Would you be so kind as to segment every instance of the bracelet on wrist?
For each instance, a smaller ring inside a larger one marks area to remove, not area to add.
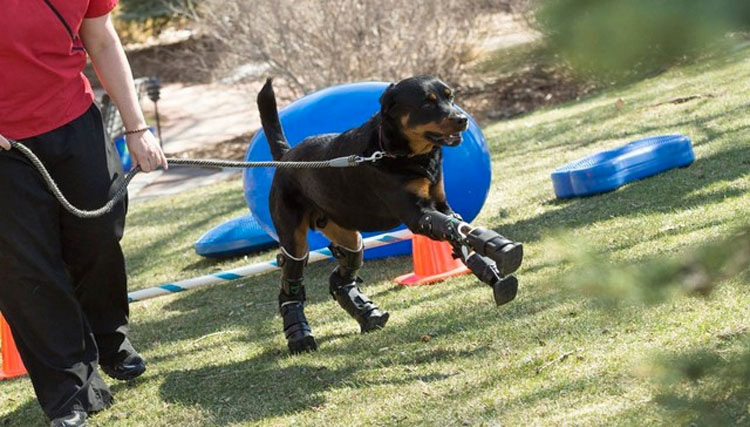
[[[135,134],[140,133],[147,131],[151,130],[150,129],[149,127],[142,127],[144,128],[140,128],[131,130],[125,130],[124,134],[127,135]]]

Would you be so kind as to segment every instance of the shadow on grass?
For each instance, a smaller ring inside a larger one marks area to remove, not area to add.
[[[657,405],[659,409],[659,416],[672,425],[677,419],[681,425],[707,426],[712,425],[750,425],[750,414],[748,406],[750,399],[750,338],[746,331],[723,337],[710,348],[692,349],[670,352],[665,351],[660,354],[660,359],[651,361],[658,375],[649,378],[654,388],[654,395],[648,403]],[[637,419],[644,405],[630,409],[619,417]]]
[[[216,425],[225,425],[237,422],[251,422],[324,407],[327,401],[325,394],[335,390],[345,393],[358,394],[377,387],[407,385],[419,381],[427,383],[442,381],[456,374],[432,367],[434,363],[474,357],[488,357],[490,349],[485,346],[469,349],[457,349],[420,341],[413,331],[428,330],[446,342],[451,341],[451,336],[463,329],[460,324],[490,323],[485,321],[488,314],[478,310],[463,319],[446,322],[443,314],[438,312],[430,313],[412,321],[388,327],[363,339],[357,334],[340,339],[322,335],[319,340],[320,350],[308,356],[293,357],[290,366],[278,366],[282,363],[290,364],[285,350],[271,348],[276,344],[265,342],[265,351],[253,358],[235,363],[169,372],[160,388],[163,400],[181,405],[196,405],[211,414]],[[379,370],[386,366],[392,369],[417,365],[426,368],[429,372],[419,374],[405,373],[379,374]],[[377,349],[385,339],[388,343],[389,351]]]
[[[241,330],[247,341],[266,341],[283,335],[281,319],[278,315],[277,301],[279,281],[279,272],[266,274],[195,290],[171,302],[164,307],[165,313],[171,314],[161,319],[138,323],[136,328],[139,340],[144,342],[139,347],[143,352],[165,343],[164,337],[169,336],[169,342],[187,340],[197,340],[207,335],[225,330]],[[330,260],[307,266],[305,283],[308,299],[306,303],[308,318],[314,330],[317,325],[325,324],[340,314],[341,310],[337,305],[332,303],[334,313],[325,312],[311,315],[311,310],[318,305],[332,301],[328,289],[328,276],[334,265]],[[395,264],[390,260],[373,260],[366,263],[361,273],[365,280],[362,290],[376,301],[400,291],[402,287],[394,285],[378,292],[368,292],[367,284],[388,281],[408,267],[409,259],[404,257],[401,263]],[[417,306],[425,302],[447,298],[462,291],[462,287],[447,286],[434,289],[431,293],[404,301],[393,301],[382,307],[394,314],[411,306]],[[473,279],[471,285],[486,289],[486,304],[492,304],[492,289]]]
[[[356,332],[318,335],[319,352],[288,359],[275,303],[265,303],[236,317],[217,317],[218,312],[237,311],[245,301],[275,301],[277,275],[267,275],[248,281],[242,288],[228,287],[207,289],[210,295],[195,292],[171,303],[168,310],[181,312],[177,317],[138,326],[139,333],[147,342],[153,339],[142,335],[148,331],[156,332],[170,325],[177,325],[167,335],[173,340],[189,339],[224,329],[240,329],[241,340],[254,343],[261,349],[260,354],[246,360],[192,369],[165,372],[160,392],[164,401],[189,406],[196,405],[209,414],[217,425],[256,421],[324,408],[330,392],[360,395],[382,386],[407,386],[419,381],[427,383],[442,381],[456,374],[447,371],[473,358],[480,360],[505,357],[506,346],[511,345],[521,352],[523,347],[537,345],[534,336],[523,342],[497,344],[493,338],[498,326],[512,328],[511,323],[550,310],[560,310],[561,295],[554,292],[530,301],[521,300],[499,308],[494,307],[490,289],[473,280],[430,288],[415,298],[390,300],[386,306],[394,318],[408,316],[406,321],[392,322],[382,331],[365,335]],[[309,308],[328,298],[327,287],[313,285],[328,277],[329,265],[310,270],[306,275],[311,283]],[[486,300],[468,301],[474,308],[441,305],[440,301],[457,297],[478,286],[487,292],[481,293]],[[379,268],[374,260],[365,272],[374,282],[393,277],[394,272]],[[308,316],[313,326],[334,321],[331,314],[318,312],[316,316]],[[468,331],[486,337],[486,341],[465,343],[460,337]],[[569,319],[566,327],[582,331],[589,319]],[[426,305],[437,307],[409,316],[409,307]],[[593,339],[601,334],[595,327],[578,333]],[[473,392],[496,386],[492,381],[471,386]],[[420,373],[410,373],[409,367],[419,366]],[[427,342],[421,340],[425,333],[433,338]],[[272,276],[273,286],[262,286]],[[555,392],[551,390],[538,398],[546,398]],[[386,367],[391,371],[381,375],[380,370]],[[565,390],[577,386],[558,385]],[[560,327],[549,333],[560,334]],[[332,305],[339,315],[340,307]]]

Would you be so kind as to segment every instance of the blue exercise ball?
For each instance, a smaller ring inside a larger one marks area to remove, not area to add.
[[[359,126],[380,110],[379,98],[390,83],[381,82],[363,82],[332,87],[308,95],[280,110],[279,115],[286,137],[292,146],[313,135],[328,133],[339,133]],[[460,146],[443,148],[444,183],[448,202],[466,221],[471,221],[478,215],[487,197],[491,179],[490,157],[487,143],[477,123],[470,116],[468,129],[463,133],[463,141]],[[271,184],[275,168],[251,168],[244,171],[244,193],[248,206],[260,226],[278,242],[268,205]],[[262,161],[273,160],[264,132],[259,131],[251,140],[245,159],[249,161]],[[411,252],[411,244],[407,241],[368,250],[364,256],[369,259],[407,254]],[[312,251],[329,245],[329,241],[320,233],[312,231],[307,237]],[[380,233],[363,233],[365,238]]]
[[[126,142],[125,136],[124,135],[114,141],[114,143],[121,161],[123,167],[123,171],[126,173],[130,172],[132,168],[132,158],[127,147]]]

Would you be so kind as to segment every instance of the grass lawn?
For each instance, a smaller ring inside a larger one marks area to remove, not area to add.
[[[611,307],[562,285],[575,279],[579,266],[566,260],[564,247],[586,245],[615,263],[635,263],[680,255],[686,248],[724,238],[748,221],[750,206],[750,51],[746,48],[731,55],[675,70],[637,84],[485,128],[493,159],[493,181],[488,201],[476,222],[526,244],[526,260],[518,275],[522,286],[515,302],[496,309],[490,290],[468,275],[428,287],[400,288],[390,280],[411,268],[409,257],[368,262],[362,272],[365,291],[392,315],[386,330],[364,336],[327,293],[327,279],[332,262],[313,263],[306,273],[309,301],[307,313],[321,348],[317,353],[288,357],[276,305],[278,273],[237,281],[131,305],[132,340],[149,362],[147,374],[130,384],[112,382],[117,402],[109,411],[91,417],[92,426],[249,425],[539,425],[750,424],[750,378],[741,387],[728,388],[717,378],[675,383],[652,380],[661,372],[654,358],[688,357],[696,351],[709,350],[730,361],[738,352],[750,325],[750,273],[726,280],[709,298],[681,296],[660,304]],[[192,244],[207,228],[246,212],[240,182],[229,182],[171,198],[133,205],[124,242],[132,290],[269,259],[275,252],[222,262],[205,261],[193,253]],[[557,165],[644,136],[679,132],[692,137],[697,159],[692,166],[637,182],[605,195],[561,202],[554,199],[549,174]],[[0,382],[0,425],[45,425],[28,379]],[[693,94],[713,95],[680,104],[656,103]]]

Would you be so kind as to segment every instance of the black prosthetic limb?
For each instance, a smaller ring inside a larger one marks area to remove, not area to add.
[[[288,344],[289,351],[294,354],[317,349],[317,344],[312,333],[304,312],[305,292],[303,281],[303,271],[308,259],[308,255],[300,259],[292,257],[283,247],[277,257],[277,262],[281,269],[281,290],[279,296],[279,305],[283,323],[284,331]]]
[[[523,247],[521,243],[514,242],[506,238],[491,230],[481,227],[477,227],[470,230],[466,238],[468,245],[479,254],[496,262],[499,273],[504,276],[508,275],[516,271],[520,267],[523,257]]]
[[[343,309],[348,313],[359,323],[362,333],[364,333],[383,328],[389,319],[389,313],[378,308],[366,295],[362,293],[358,285],[362,280],[356,275],[363,264],[363,246],[357,251],[352,251],[342,247],[332,244],[329,248],[339,264],[332,272],[329,279],[330,293]]]
[[[514,242],[491,230],[481,227],[474,227],[456,217],[434,211],[424,214],[419,221],[419,232],[433,239],[448,241],[455,246],[460,245],[468,247],[480,255],[491,259],[497,266],[498,273],[503,276],[511,274],[520,267],[523,257],[523,247],[521,243]]]
[[[493,288],[493,295],[497,305],[502,305],[511,301],[516,297],[518,289],[518,281],[515,276],[502,277],[497,268],[496,263],[487,257],[482,256],[474,252],[463,258],[464,264],[468,267],[479,280]]]

